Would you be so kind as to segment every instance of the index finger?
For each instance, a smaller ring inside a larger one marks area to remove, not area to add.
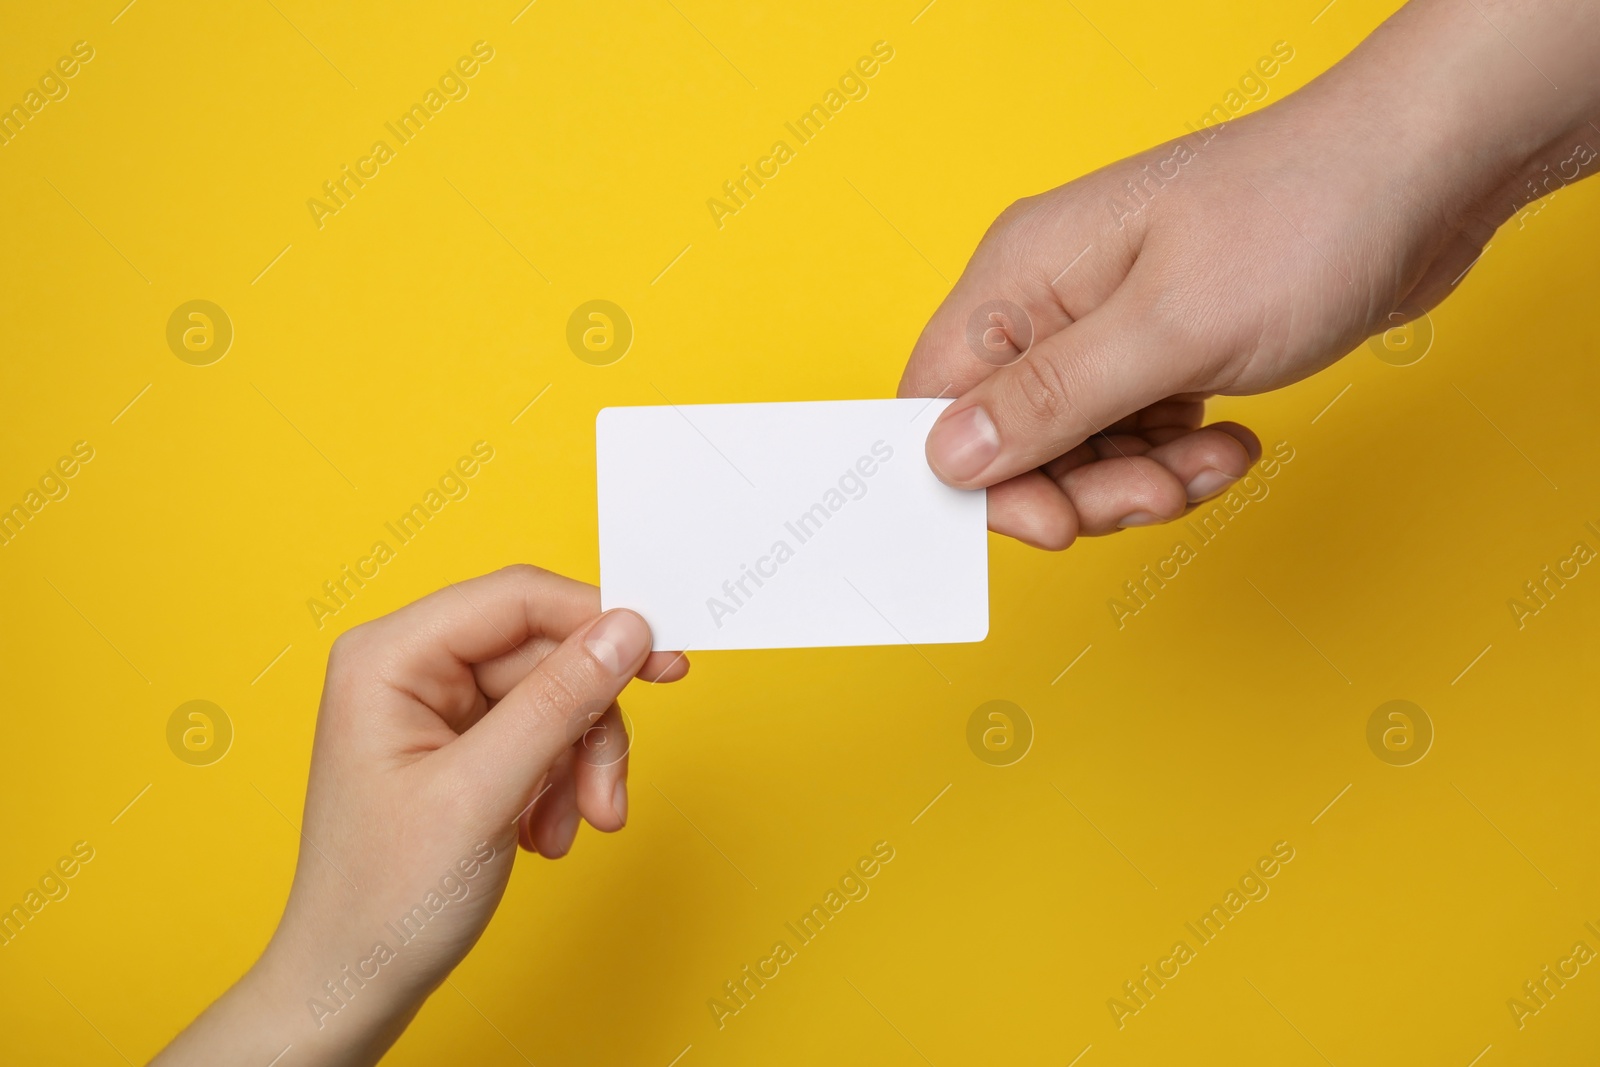
[[[599,588],[531,565],[519,564],[447,586],[367,625],[386,646],[388,672],[394,681],[414,691],[445,681],[471,679],[473,666],[485,665],[479,676],[490,681],[488,696],[497,700],[526,675],[540,658],[526,647],[544,641],[558,643],[601,613]],[[653,680],[672,681],[687,671],[686,660],[668,653],[652,653],[639,672]]]
[[[1132,228],[1107,233],[1104,206],[1095,199],[1098,183],[1089,177],[1043,195],[1018,201],[1003,212],[985,235],[960,278],[919,336],[899,385],[898,396],[959,396],[1095,309],[1114,292],[1130,269],[1138,248]]]
[[[896,392],[901,397],[958,397],[992,374],[1022,357],[1037,342],[1070,324],[1072,320],[1052,294],[1038,286],[1020,284],[990,268],[984,261],[991,258],[982,248],[918,337]]]

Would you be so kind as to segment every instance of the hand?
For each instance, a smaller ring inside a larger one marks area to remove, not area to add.
[[[1413,319],[1445,297],[1476,260],[1495,228],[1530,198],[1529,178],[1540,178],[1539,195],[1594,170],[1600,127],[1589,123],[1600,103],[1593,53],[1600,44],[1600,6],[1575,0],[1528,5],[1417,0],[1316,83],[1270,108],[1156,148],[1011,207],[994,224],[916,344],[900,386],[901,396],[958,396],[930,431],[926,455],[941,480],[964,489],[988,486],[990,527],[1039,547],[1063,549],[1077,537],[1169,520],[1224,489],[1261,456],[1256,436],[1236,423],[1202,424],[1207,395],[1259,393],[1307,377],[1377,333]],[[1497,29],[1516,39],[1532,61],[1508,45]],[[1533,62],[1564,88],[1555,94]]]
[[[267,1062],[292,1043],[297,1063],[373,1064],[481,935],[506,888],[518,842],[552,859],[571,849],[580,816],[601,831],[618,831],[626,821],[627,740],[615,699],[631,678],[676,681],[689,669],[682,656],[650,652],[650,631],[639,615],[620,609],[601,616],[595,587],[522,565],[452,586],[341,636],[332,648],[315,738],[297,869],[283,918],[265,953],[250,973],[157,1058],[156,1064]]]

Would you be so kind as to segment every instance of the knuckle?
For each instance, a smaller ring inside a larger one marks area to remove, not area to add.
[[[1067,391],[1070,386],[1067,373],[1057,360],[1028,356],[1015,365],[1011,393],[1013,412],[1030,430],[1057,426],[1067,409]]]
[[[583,697],[578,687],[562,672],[550,670],[546,665],[540,664],[534,668],[539,680],[531,687],[530,698],[532,709],[539,724],[545,727],[565,723],[567,719],[583,702]]]
[[[548,571],[535,565],[523,562],[511,564],[501,568],[497,573],[519,582],[533,582],[548,574]]]
[[[1026,217],[1032,210],[1033,197],[1022,197],[1012,202],[1002,210],[990,227],[990,234],[998,234],[1007,232],[1022,218]]]
[[[997,266],[1009,276],[1025,277],[1030,273],[1022,269],[1035,255],[1041,230],[1047,229],[1047,207],[1039,196],[1018,199],[1005,208],[989,227],[980,245],[981,252],[992,258],[989,262]]]
[[[1070,547],[1076,539],[1077,527],[1076,521],[1064,515],[1044,518],[1034,532],[1037,547],[1047,551],[1058,552]]]
[[[353,627],[336,636],[330,647],[329,658],[330,672],[335,671],[346,672],[355,664],[366,658],[367,652],[371,645],[372,623],[364,623]]]
[[[1170,471],[1157,461],[1144,456],[1131,456],[1123,460],[1130,468],[1138,471],[1141,476],[1133,493],[1133,498],[1137,505],[1165,519],[1176,518],[1184,511],[1188,503],[1184,488]]]

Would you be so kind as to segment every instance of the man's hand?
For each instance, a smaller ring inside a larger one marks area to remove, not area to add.
[[[1416,317],[1445,297],[1476,260],[1495,228],[1531,197],[1523,189],[1549,165],[1570,180],[1593,173],[1600,128],[1589,121],[1600,104],[1593,53],[1600,44],[1600,6],[1575,0],[1537,4],[1416,0],[1316,83],[1270,108],[1124,160],[1008,209],[987,233],[962,276],[919,338],[900,385],[900,396],[958,396],[929,433],[927,459],[943,481],[962,488],[989,487],[990,527],[1036,546],[1060,550],[1077,538],[1171,519],[1240,478],[1261,453],[1255,434],[1235,423],[1202,424],[1207,395],[1259,393],[1307,377],[1360,344],[1363,339]],[[1560,94],[1497,30],[1512,35],[1564,89]]]

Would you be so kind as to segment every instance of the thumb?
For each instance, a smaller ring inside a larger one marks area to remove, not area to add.
[[[652,642],[651,632],[641,616],[620,608],[604,614],[570,636],[544,658],[480,720],[444,750],[462,777],[480,783],[494,816],[508,823],[528,805],[536,785],[554,761],[594,725],[595,711],[607,709],[648,658]]]
[[[1194,372],[1184,365],[1180,342],[1159,336],[1147,310],[1132,311],[1126,287],[1094,312],[1034,345],[1021,359],[994,372],[946,408],[929,433],[925,450],[931,467],[941,480],[959,489],[991,486],[1045,464],[1135,411],[1173,394],[1189,391],[1188,380]]]

